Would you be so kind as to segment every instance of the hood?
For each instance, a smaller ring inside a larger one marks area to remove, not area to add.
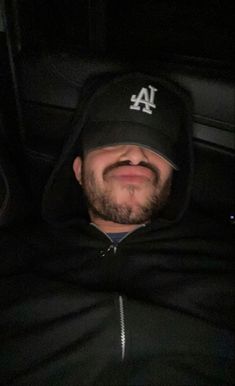
[[[55,225],[67,225],[79,221],[88,222],[89,218],[83,192],[74,175],[72,166],[75,158],[81,151],[80,147],[81,143],[80,135],[82,130],[86,130],[87,121],[95,96],[102,94],[103,89],[107,88],[107,84],[109,85],[116,82],[124,77],[145,77],[151,82],[156,82],[158,86],[166,88],[176,95],[178,100],[182,107],[180,128],[175,145],[175,157],[177,158],[178,168],[173,173],[173,179],[171,193],[167,203],[162,212],[158,214],[157,218],[152,218],[152,224],[158,226],[165,226],[179,221],[187,208],[189,202],[192,183],[193,162],[192,139],[192,102],[190,97],[186,92],[173,82],[165,79],[137,73],[131,73],[113,76],[109,74],[90,79],[86,82],[80,95],[72,126],[71,134],[64,146],[61,156],[50,177],[46,185],[43,196],[42,205],[42,217],[49,223]],[[94,129],[93,135],[99,138],[99,125],[93,125]]]

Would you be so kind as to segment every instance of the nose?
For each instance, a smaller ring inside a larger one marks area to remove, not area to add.
[[[142,161],[143,161],[147,162],[148,160],[147,156],[145,152],[144,148],[141,147],[136,145],[124,145],[123,148],[123,150],[120,157],[120,161],[131,161],[129,162],[133,165],[137,165]]]

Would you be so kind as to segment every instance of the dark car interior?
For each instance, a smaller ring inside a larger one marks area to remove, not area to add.
[[[191,94],[194,103],[193,120],[193,135],[195,154],[195,169],[191,206],[233,225],[235,213],[235,179],[234,166],[235,144],[235,90],[234,67],[233,2],[211,1],[205,3],[178,1],[129,1],[109,2],[105,0],[55,1],[8,0],[0,2],[1,19],[0,23],[0,48],[1,56],[0,69],[1,97],[0,134],[0,223],[1,227],[30,218],[40,219],[42,193],[46,183],[59,157],[66,139],[69,135],[78,104],[81,88],[89,77],[99,74],[135,70],[171,79]]]

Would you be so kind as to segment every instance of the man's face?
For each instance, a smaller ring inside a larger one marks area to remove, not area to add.
[[[82,186],[88,203],[90,215],[121,224],[141,224],[149,221],[152,215],[160,210],[165,205],[170,191],[172,172],[173,168],[168,162],[152,151],[148,149],[134,145],[116,145],[92,150],[86,154],[83,160],[78,156],[75,160],[73,166],[76,178]]]

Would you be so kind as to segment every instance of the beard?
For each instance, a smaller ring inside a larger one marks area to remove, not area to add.
[[[163,183],[161,180],[159,171],[151,166],[148,166],[144,165],[150,168],[154,173],[154,179],[151,181],[152,187],[146,196],[144,203],[118,203],[113,194],[112,188],[106,187],[101,187],[97,180],[93,171],[89,172],[82,171],[82,181],[84,194],[90,211],[95,217],[121,224],[142,224],[150,221],[153,216],[157,216],[165,206],[167,202],[170,193],[172,177],[171,176]],[[127,184],[125,188],[131,198],[139,188],[131,184]],[[108,168],[104,173],[104,179],[110,170],[111,170],[120,165],[114,165]]]

